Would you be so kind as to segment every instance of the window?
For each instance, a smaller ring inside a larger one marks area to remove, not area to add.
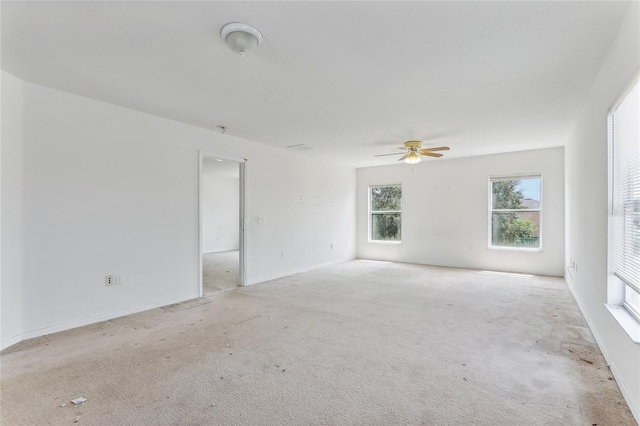
[[[609,115],[611,170],[611,223],[609,239],[610,261],[610,270],[623,284],[622,304],[630,314],[640,321],[640,128],[640,95],[638,81],[612,109]]]
[[[541,244],[540,238],[541,232],[541,175],[536,175],[523,176],[497,177],[490,179],[490,203],[489,232],[490,236],[489,247],[494,248],[502,248],[532,250],[541,250]]]
[[[374,186],[370,187],[370,202],[369,206],[370,214],[370,241],[376,241],[401,242],[401,218],[402,190],[400,185],[388,185],[386,186]]]

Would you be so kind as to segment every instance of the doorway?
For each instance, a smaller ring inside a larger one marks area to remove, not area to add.
[[[208,296],[223,292],[244,285],[245,246],[244,223],[244,186],[245,160],[201,151],[199,167],[200,173],[199,206],[199,238],[200,296]]]

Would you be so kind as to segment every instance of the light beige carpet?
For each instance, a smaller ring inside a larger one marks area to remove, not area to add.
[[[239,250],[233,250],[227,251],[202,254],[203,274],[203,286],[204,296],[209,295],[230,290],[239,286]]]
[[[354,261],[208,297],[204,303],[189,302],[27,341],[6,350],[1,357],[1,413],[3,425],[143,425],[380,425],[403,424],[453,425],[631,425],[635,423],[562,278],[491,275],[477,271],[362,261]],[[82,396],[89,400],[76,407],[69,400]]]

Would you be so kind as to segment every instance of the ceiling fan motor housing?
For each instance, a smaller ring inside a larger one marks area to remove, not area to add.
[[[404,143],[405,148],[406,148],[412,151],[415,151],[421,147],[421,142],[419,141],[408,141]]]

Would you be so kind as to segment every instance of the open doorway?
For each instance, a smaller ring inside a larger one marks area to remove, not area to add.
[[[244,218],[244,160],[215,155],[201,152],[200,157],[200,252],[200,296],[207,296],[233,289],[244,284],[244,232],[243,228]]]

